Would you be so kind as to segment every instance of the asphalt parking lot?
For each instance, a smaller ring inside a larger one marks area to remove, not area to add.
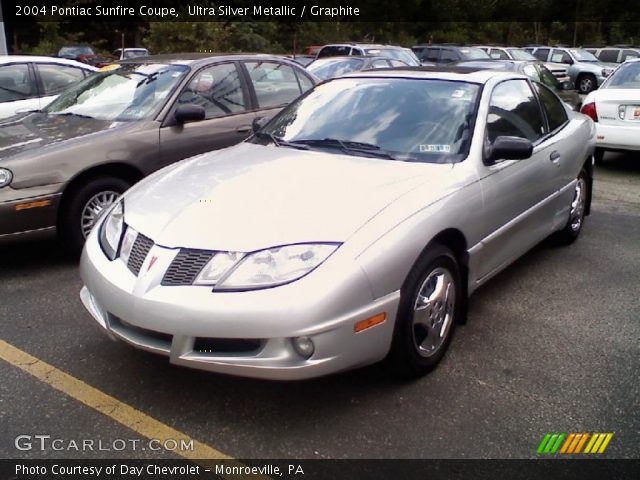
[[[112,341],[97,331],[77,296],[81,286],[76,263],[62,255],[53,241],[0,247],[0,339],[182,433],[228,455],[239,458],[533,458],[538,444],[546,432],[614,432],[604,456],[608,458],[638,458],[640,454],[640,293],[640,155],[607,154],[605,164],[596,168],[593,210],[577,243],[565,249],[542,243],[475,294],[471,301],[468,325],[458,329],[446,359],[431,375],[410,383],[394,379],[380,366],[298,383],[276,383],[223,376],[171,366],[166,360]],[[3,458],[87,457],[87,453],[65,450],[17,450],[13,440],[20,435],[50,435],[54,438],[105,440],[142,438],[139,434],[8,363],[0,360],[0,415],[4,433],[1,437],[0,454]],[[171,457],[173,452],[126,449],[95,452],[90,457]]]

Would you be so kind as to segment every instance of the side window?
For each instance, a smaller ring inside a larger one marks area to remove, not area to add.
[[[623,62],[627,60],[640,57],[640,51],[628,50],[624,50],[622,54],[621,62]]]
[[[442,49],[442,53],[441,60],[442,63],[449,63],[458,61],[458,56],[454,51],[447,49]]]
[[[541,81],[540,76],[538,70],[536,69],[534,64],[526,64],[523,69],[523,73],[530,78],[535,81]]]
[[[498,49],[491,49],[490,52],[490,57],[493,59],[509,59],[508,55],[503,51]]]
[[[225,63],[203,69],[196,74],[178,98],[178,104],[194,104],[204,107],[206,114],[205,118],[208,119],[241,112],[246,110],[246,101],[237,69],[234,63]]]
[[[571,58],[567,52],[561,50],[555,49],[552,54],[551,58],[551,62],[568,64],[572,63],[572,62]]]
[[[289,103],[300,95],[301,91],[297,81],[295,72],[290,66],[274,62],[245,62],[253,85],[258,102],[259,108],[271,108],[285,105]]]
[[[566,111],[562,103],[555,94],[554,94],[547,88],[534,82],[534,86],[539,95],[549,123],[549,128],[551,132],[563,125],[568,119]]]
[[[439,59],[439,55],[440,49],[438,48],[430,48],[426,49],[426,58],[422,59],[431,62],[437,62]]]
[[[0,66],[0,103],[22,100],[38,96],[37,90],[29,72],[28,64],[14,64],[8,65]]]
[[[537,69],[540,75],[540,82],[550,88],[555,89],[560,88],[559,82],[553,74],[543,65],[537,65]]]
[[[550,49],[546,48],[540,48],[536,50],[533,54],[536,58],[542,61],[546,61],[550,51]]]
[[[392,67],[404,67],[408,65],[402,61],[394,59],[390,59],[389,61]]]
[[[618,53],[620,52],[616,49],[605,49],[600,52],[600,54],[598,57],[601,61],[606,62],[611,62],[616,63],[618,58]]]
[[[496,86],[492,93],[487,121],[487,133],[488,139],[491,143],[499,136],[514,136],[527,139],[534,142],[544,135],[544,124],[538,103],[527,81],[523,80],[508,80]]]
[[[57,95],[73,84],[83,79],[84,77],[84,72],[78,68],[68,66],[51,64],[35,64],[42,82],[45,95]]]

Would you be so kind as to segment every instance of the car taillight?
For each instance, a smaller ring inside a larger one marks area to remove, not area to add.
[[[597,112],[595,103],[593,102],[583,105],[580,111],[581,113],[586,115],[590,117],[594,122],[598,122]]]

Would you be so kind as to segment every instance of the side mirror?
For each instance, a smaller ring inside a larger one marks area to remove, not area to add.
[[[561,90],[566,91],[574,90],[575,89],[575,85],[572,81],[568,80],[570,81],[565,81],[561,83]]]
[[[181,125],[187,122],[191,122],[204,120],[206,115],[205,110],[202,106],[191,104],[185,104],[177,107],[174,114],[174,117],[177,123]]]
[[[259,116],[260,117],[255,117],[252,123],[252,133],[255,133],[262,129],[268,122],[269,120],[268,118]]]
[[[533,152],[533,144],[528,140],[523,138],[510,136],[500,136],[495,139],[493,143],[489,145],[485,148],[485,162],[489,165],[494,164],[501,160],[520,160],[530,158]]]

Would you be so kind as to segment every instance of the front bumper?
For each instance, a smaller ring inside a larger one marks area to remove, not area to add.
[[[633,126],[615,125],[605,125],[600,123],[596,123],[596,147],[604,149],[615,150],[632,150],[636,151],[640,150],[640,120],[637,125]]]
[[[297,282],[271,289],[246,292],[212,292],[210,287],[192,286],[161,286],[160,281],[163,272],[177,252],[155,246],[147,257],[158,256],[151,271],[148,257],[143,264],[141,274],[137,278],[121,260],[108,261],[99,246],[94,232],[87,241],[81,262],[81,275],[85,284],[80,295],[84,305],[104,331],[112,337],[144,350],[167,356],[173,364],[227,374],[277,380],[297,380],[325,375],[374,363],[384,358],[389,351],[399,299],[399,291],[372,301],[369,283],[358,267],[345,280],[357,288],[345,287],[341,278],[335,287],[325,283],[323,288],[310,275]],[[253,343],[257,348],[234,351],[199,348],[205,342],[217,344],[225,342]],[[315,349],[310,358],[303,358],[293,347],[292,339],[301,336],[312,338]],[[354,334],[354,324],[382,312],[386,313],[386,322]]]
[[[6,187],[0,191],[0,242],[34,236],[47,232],[55,231],[57,214],[61,193],[49,194],[38,194],[43,189],[27,192],[34,195],[24,196],[23,191],[10,189],[10,187]]]

